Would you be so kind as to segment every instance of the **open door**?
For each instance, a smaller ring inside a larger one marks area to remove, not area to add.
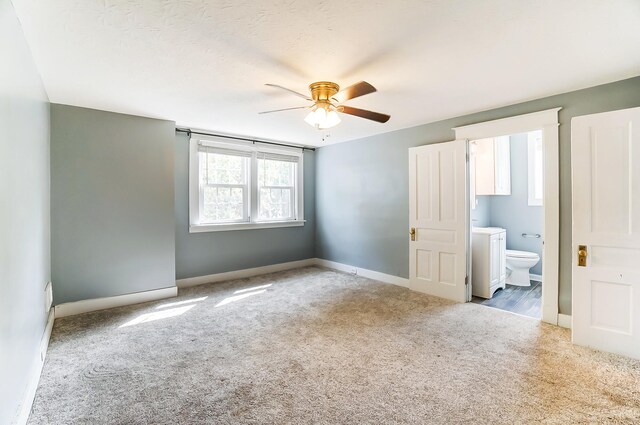
[[[640,108],[623,110],[578,117],[572,120],[571,144],[572,160],[573,269],[572,294],[572,330],[574,343],[640,359],[640,130]]]
[[[467,286],[467,247],[468,243],[467,194],[467,153],[466,141],[458,140],[450,142],[428,145],[409,149],[410,257],[410,289],[459,302],[469,301],[469,292]]]

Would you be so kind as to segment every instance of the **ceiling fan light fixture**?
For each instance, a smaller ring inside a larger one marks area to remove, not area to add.
[[[318,129],[327,129],[333,127],[341,122],[341,120],[335,110],[331,110],[326,108],[322,106],[317,106],[306,116],[305,120],[308,124]]]
[[[325,129],[333,127],[337,125],[342,121],[335,110],[332,110],[327,113],[325,121],[323,125],[319,126],[320,129]]]

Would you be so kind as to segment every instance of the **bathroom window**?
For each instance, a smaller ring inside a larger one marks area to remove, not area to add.
[[[543,204],[544,171],[543,162],[543,153],[542,132],[540,129],[539,131],[528,132],[528,206],[542,206]]]

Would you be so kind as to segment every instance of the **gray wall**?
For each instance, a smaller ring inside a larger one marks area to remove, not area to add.
[[[561,106],[560,117],[560,284],[559,304],[561,313],[571,314],[571,206],[570,151],[570,121],[574,116],[640,106],[640,76],[631,79],[451,119],[321,148],[316,154],[317,256],[327,259],[407,278],[409,273],[408,223],[408,147],[453,140],[454,136],[453,127],[507,117]]]
[[[490,227],[491,202],[491,196],[476,196],[476,208],[471,211],[472,226],[477,227]]]
[[[188,165],[189,161],[188,136],[183,133],[178,133],[175,138],[175,196],[176,278],[181,279],[304,259],[315,257],[315,156],[314,152],[304,151],[304,211],[306,223],[303,227],[226,231],[222,232],[189,233],[188,198]]]
[[[507,230],[507,249],[522,250],[536,253],[542,256],[542,239],[523,238],[521,233],[543,234],[543,208],[539,206],[528,206],[528,160],[527,133],[510,136],[511,195],[483,196],[478,197],[488,210],[488,222],[486,226],[503,228]],[[531,273],[542,274],[542,260],[531,269]]]
[[[49,109],[48,100],[10,0],[0,0],[0,53],[3,64],[0,68],[0,204],[0,336],[0,424],[9,424],[14,419],[34,368],[39,362],[39,345],[44,332],[47,318],[45,310],[44,289],[50,278],[49,159]]]
[[[55,304],[79,300],[119,295],[175,286],[174,183],[174,122],[113,113],[69,106],[53,104],[51,108],[51,174],[52,272]]]

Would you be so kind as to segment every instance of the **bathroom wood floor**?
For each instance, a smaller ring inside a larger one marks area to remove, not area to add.
[[[507,285],[505,289],[500,289],[496,291],[491,299],[486,299],[473,296],[472,302],[483,305],[512,312],[523,315],[540,319],[541,317],[541,282],[531,281],[531,286],[527,287],[523,287]]]

